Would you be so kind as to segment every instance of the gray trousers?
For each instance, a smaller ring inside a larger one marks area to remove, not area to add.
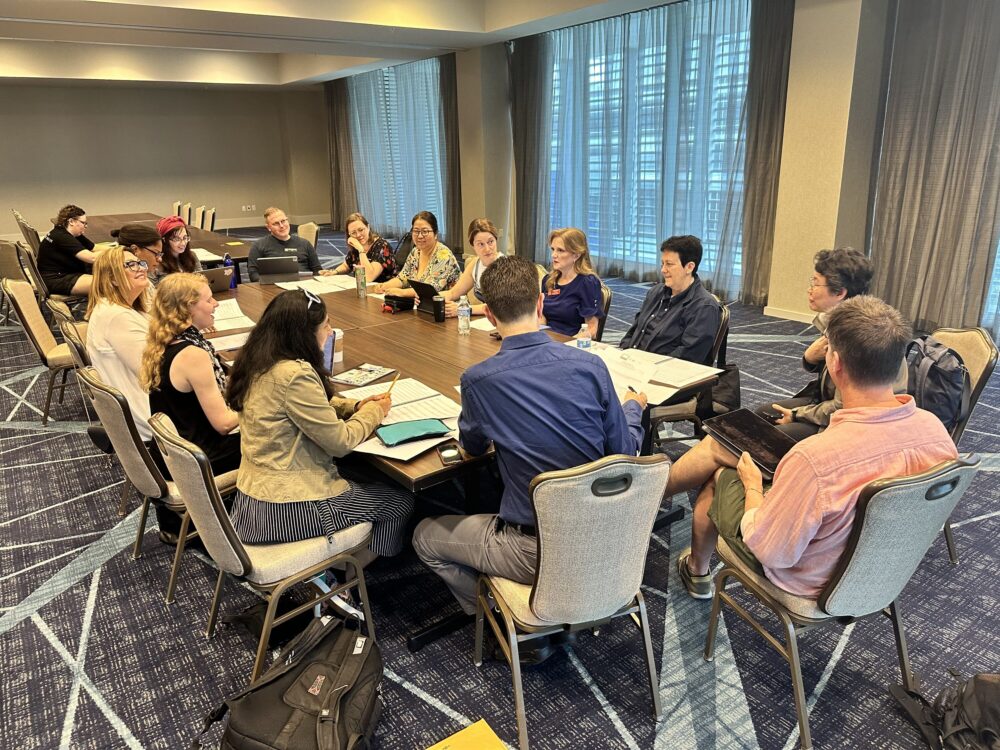
[[[442,516],[424,519],[414,530],[413,545],[420,560],[442,578],[466,614],[474,614],[476,609],[476,585],[479,573],[495,575],[524,584],[532,584],[537,563],[537,544],[535,538],[507,528],[496,532],[497,516],[492,514]]]

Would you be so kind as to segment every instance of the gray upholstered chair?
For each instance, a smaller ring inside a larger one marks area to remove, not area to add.
[[[847,547],[830,578],[817,600],[791,595],[748,567],[720,538],[716,551],[725,565],[715,578],[715,590],[705,650],[705,660],[714,659],[714,642],[722,603],[727,604],[762,635],[789,663],[802,749],[812,748],[805,694],[797,643],[798,632],[835,622],[843,624],[875,614],[884,614],[892,620],[904,686],[910,690],[916,679],[910,667],[898,598],[932,543],[979,469],[980,457],[973,455],[942,463],[918,475],[874,481],[861,490]],[[785,643],[780,643],[726,587],[729,580],[734,579],[781,620]]]
[[[694,396],[680,403],[654,407],[650,410],[650,424],[651,438],[653,450],[658,450],[664,441],[660,437],[659,431],[662,426],[669,423],[688,421],[693,423],[696,437],[701,433],[701,419],[698,413],[699,397]],[[728,334],[729,328],[730,311],[727,306],[720,303],[721,309],[720,323],[709,356],[704,364],[713,367],[718,359],[720,350]],[[725,408],[712,402],[713,414],[725,413]]]
[[[670,464],[664,456],[631,457],[622,455],[606,457],[573,469],[541,473],[528,486],[534,510],[538,549],[538,566],[533,584],[525,585],[495,576],[480,576],[478,584],[474,659],[477,666],[482,663],[484,619],[489,623],[511,668],[520,749],[527,750],[528,743],[524,702],[519,663],[519,645],[540,637],[596,627],[612,619],[629,614],[641,632],[655,717],[661,717],[657,675],[644,600],[640,590],[653,521],[667,483]],[[500,612],[492,611],[490,599],[494,600]]]
[[[601,281],[602,305],[603,315],[599,320],[597,333],[593,340],[602,341],[603,334],[612,302],[613,294],[612,290]]]
[[[318,239],[319,229],[318,225],[312,221],[298,226],[297,234],[304,239],[308,240],[313,247],[316,248]]]
[[[220,569],[210,610],[206,636],[213,636],[223,582],[227,574],[245,581],[269,602],[250,679],[255,681],[262,672],[271,628],[351,588],[357,588],[368,634],[374,641],[375,634],[361,562],[356,555],[369,549],[372,531],[371,523],[356,524],[335,533],[331,542],[322,536],[284,544],[244,545],[235,533],[212,476],[208,459],[198,447],[180,437],[167,415],[158,412],[149,419],[157,444],[200,533],[202,543]],[[280,596],[291,587],[318,577],[335,565],[344,565],[346,571],[352,571],[345,581],[279,617],[275,615]]]
[[[79,376],[124,470],[126,480],[118,513],[125,515],[130,488],[135,488],[143,497],[140,519],[133,549],[133,559],[140,558],[150,504],[162,505],[181,516],[181,526],[165,597],[167,604],[172,603],[184,549],[187,542],[198,535],[198,531],[190,531],[190,518],[181,495],[174,482],[166,480],[154,462],[145,444],[137,431],[129,405],[121,392],[103,382],[95,368],[87,367],[80,371]],[[236,471],[214,478],[221,491],[232,493],[235,489]]]
[[[43,316],[33,289],[27,282],[8,279],[2,279],[2,289],[18,317],[30,342],[44,365],[49,368],[49,379],[45,405],[42,415],[42,424],[46,426],[48,418],[56,378],[61,372],[62,378],[59,388],[59,403],[63,402],[68,375],[75,365],[68,345],[57,343]]]
[[[996,366],[998,355],[998,349],[988,332],[980,327],[962,329],[952,328],[943,328],[935,330],[931,335],[936,339],[956,352],[961,358],[969,373],[971,390],[970,401],[968,411],[952,430],[951,435],[957,448],[975,407]],[[953,564],[958,562],[957,550],[950,521],[947,521],[944,528],[950,559]]]

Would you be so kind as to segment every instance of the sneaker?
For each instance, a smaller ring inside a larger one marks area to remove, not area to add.
[[[687,566],[691,555],[690,547],[678,557],[677,565],[680,578],[690,596],[696,599],[711,599],[714,594],[714,586],[711,574],[701,575],[694,575]]]

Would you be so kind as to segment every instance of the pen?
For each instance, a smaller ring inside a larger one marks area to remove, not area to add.
[[[627,387],[629,391],[633,393],[637,393],[636,389],[635,389],[630,385],[627,386]]]
[[[389,389],[387,390],[385,395],[387,395],[391,394],[391,392],[397,380],[399,379],[400,375],[399,371],[397,371],[397,373],[390,385]]]

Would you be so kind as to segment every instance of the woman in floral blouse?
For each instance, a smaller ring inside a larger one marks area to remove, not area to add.
[[[356,266],[360,264],[364,267],[367,281],[371,283],[388,281],[396,275],[397,267],[394,254],[388,242],[370,229],[369,221],[360,213],[356,212],[349,215],[345,221],[345,234],[347,238],[348,249],[344,261],[334,270],[334,274],[354,274]]]
[[[430,211],[420,211],[411,220],[411,230],[414,246],[397,277],[383,283],[376,284],[374,288],[375,293],[391,292],[394,296],[407,297],[416,297],[415,291],[408,286],[411,279],[432,285],[438,291],[450,288],[459,278],[461,271],[453,252],[438,240],[438,223],[436,217]]]

